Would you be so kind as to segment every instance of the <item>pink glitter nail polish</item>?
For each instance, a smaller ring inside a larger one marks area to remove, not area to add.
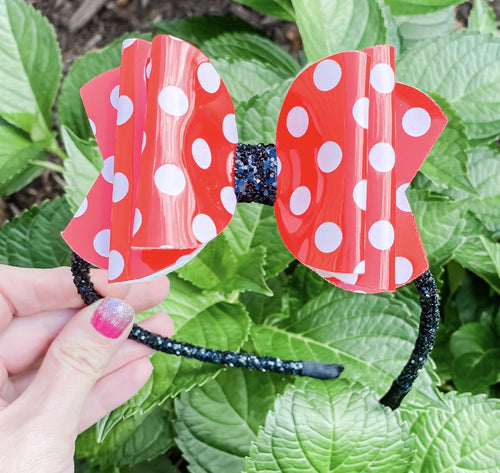
[[[118,338],[134,318],[134,311],[130,306],[116,299],[110,298],[105,298],[97,308],[91,320],[93,327],[100,333],[109,338]]]

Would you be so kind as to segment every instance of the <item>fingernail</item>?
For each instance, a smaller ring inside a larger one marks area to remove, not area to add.
[[[134,311],[130,306],[116,299],[110,298],[105,298],[97,308],[91,320],[91,322],[94,328],[103,335],[109,338],[118,338],[129,325],[134,317]]]

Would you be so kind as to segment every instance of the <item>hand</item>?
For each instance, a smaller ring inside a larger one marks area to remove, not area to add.
[[[85,308],[73,284],[69,267],[44,270],[17,268],[0,265],[0,473],[65,473],[74,471],[73,461],[74,445],[77,434],[129,399],[145,384],[152,372],[152,365],[147,357],[151,349],[126,339],[133,322],[134,310],[138,312],[152,307],[167,297],[168,281],[164,278],[145,283],[107,286],[105,271],[97,270],[92,272],[92,279],[98,292],[108,297]],[[163,313],[158,313],[140,324],[149,330],[170,337],[173,330],[172,320]]]

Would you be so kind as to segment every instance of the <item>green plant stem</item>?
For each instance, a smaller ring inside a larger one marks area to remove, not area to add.
[[[54,137],[51,142],[49,146],[46,149],[46,151],[50,152],[58,156],[60,159],[64,161],[68,157],[66,153],[60,148],[58,143],[55,137]]]
[[[58,164],[49,161],[39,160],[31,160],[30,164],[44,168],[61,174],[65,172],[65,168],[62,166]]]

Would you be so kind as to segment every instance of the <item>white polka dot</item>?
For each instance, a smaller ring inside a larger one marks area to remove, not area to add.
[[[383,142],[379,142],[372,147],[369,152],[369,161],[371,165],[376,171],[381,172],[388,172],[392,170],[394,166],[395,162],[395,153],[393,147],[388,143]]]
[[[205,243],[211,240],[217,236],[217,232],[215,224],[209,216],[205,214],[199,214],[194,217],[192,224],[192,228],[194,236],[202,243]]]
[[[116,85],[112,90],[110,94],[110,101],[112,106],[117,110],[118,110],[119,102],[119,85]]]
[[[291,212],[295,215],[301,215],[306,212],[310,205],[311,201],[311,193],[309,189],[305,186],[300,186],[293,191],[290,198],[290,208]]]
[[[104,164],[103,168],[101,172],[102,177],[109,183],[113,184],[114,168],[114,156],[110,156],[104,160]]]
[[[368,234],[368,239],[372,246],[379,250],[385,250],[390,249],[394,242],[394,229],[392,225],[389,221],[384,220],[380,220],[371,225]]]
[[[364,274],[366,271],[366,264],[364,260],[363,260],[356,265],[353,271],[353,273],[360,274]]]
[[[337,85],[341,78],[342,74],[341,68],[337,62],[331,59],[325,59],[318,64],[315,68],[313,75],[313,80],[316,87],[318,89],[321,91],[328,91],[332,89]]]
[[[409,186],[409,183],[405,183],[398,187],[396,191],[396,206],[402,211],[407,212],[411,212],[411,208],[408,200],[406,195],[406,191]]]
[[[346,284],[354,285],[357,281],[359,276],[358,274],[346,273],[334,273],[334,277],[335,277],[342,282]]]
[[[168,195],[175,196],[181,194],[186,185],[186,180],[183,171],[177,166],[170,164],[166,164],[157,169],[154,176],[154,180],[155,184],[160,191]]]
[[[381,93],[390,93],[394,89],[395,83],[395,79],[394,72],[390,65],[383,63],[379,63],[371,69],[370,78],[370,83],[372,87],[376,90]]]
[[[93,241],[93,246],[95,250],[100,256],[107,257],[109,256],[110,238],[110,231],[108,228],[97,233]]]
[[[222,189],[220,193],[221,202],[228,213],[232,215],[234,214],[237,202],[236,196],[234,191],[234,187],[227,186]]]
[[[410,109],[403,115],[402,122],[402,126],[405,132],[409,135],[413,137],[419,137],[427,133],[430,128],[431,124],[431,120],[430,116],[428,112],[422,108],[415,107]]]
[[[145,130],[143,133],[143,137],[141,149],[141,152],[143,152],[145,148],[147,140],[147,136]]]
[[[223,122],[223,133],[227,141],[234,144],[238,144],[238,133],[237,128],[236,119],[234,114],[229,114],[224,117]]]
[[[117,125],[122,125],[128,121],[132,115],[134,109],[132,101],[129,97],[125,95],[121,95],[118,100],[118,108],[117,121]]]
[[[148,79],[150,78],[151,73],[152,63],[151,59],[149,59],[146,65],[145,72],[147,80]]]
[[[136,207],[134,215],[133,230],[132,235],[135,235],[140,228],[142,223],[142,215],[139,209],[137,208]]]
[[[353,190],[353,198],[357,206],[362,210],[366,211],[367,194],[367,180],[363,179],[358,182],[355,186]]]
[[[122,43],[122,51],[133,44],[135,41],[136,43],[137,38],[127,38],[129,39],[125,39]]]
[[[395,283],[398,285],[407,283],[411,278],[413,274],[413,267],[411,262],[407,258],[403,257],[395,257]]]
[[[299,106],[294,106],[288,113],[286,122],[289,133],[293,136],[297,138],[303,136],[306,132],[308,127],[309,121],[308,113],[304,108]]]
[[[88,205],[88,201],[85,197],[83,201],[74,215],[74,218],[77,218],[83,215],[87,211]]]
[[[160,93],[158,97],[158,102],[162,110],[168,114],[174,116],[179,117],[185,114],[188,110],[189,106],[189,102],[187,96],[183,90],[178,87],[174,86],[166,86]]]
[[[191,149],[193,158],[196,163],[200,168],[205,169],[209,168],[212,160],[211,152],[210,148],[208,144],[205,140],[201,138],[197,138],[197,139],[193,141]]]
[[[326,279],[329,278],[334,277],[337,273],[332,272],[318,269],[314,268],[310,268],[320,276]]]
[[[122,173],[119,172],[114,175],[113,181],[113,185],[112,200],[115,203],[121,201],[126,195],[128,191],[129,187],[129,183],[127,177]]]
[[[207,62],[201,64],[198,68],[197,73],[198,80],[201,86],[206,92],[211,93],[215,93],[219,89],[221,80],[219,75],[211,63]]]
[[[124,260],[122,256],[119,252],[115,250],[111,250],[109,254],[108,274],[108,278],[110,281],[115,279],[119,277],[122,273],[124,268]]]
[[[362,97],[356,101],[353,107],[352,111],[354,120],[362,127],[366,129],[368,128],[369,110],[369,99],[366,97]]]
[[[279,175],[281,173],[282,165],[281,161],[277,156],[276,160],[277,158],[276,168],[277,166],[277,175]]]
[[[91,130],[94,136],[96,135],[96,127],[95,122],[91,119],[89,119],[89,125],[90,123]]]
[[[330,253],[336,250],[340,245],[342,241],[342,232],[338,225],[332,222],[325,222],[318,227],[315,233],[314,239],[316,247],[320,251],[324,253]]]
[[[343,154],[341,149],[339,145],[335,142],[331,141],[326,141],[320,148],[318,152],[317,159],[318,165],[321,171],[328,173],[334,171],[339,165],[342,159]]]

